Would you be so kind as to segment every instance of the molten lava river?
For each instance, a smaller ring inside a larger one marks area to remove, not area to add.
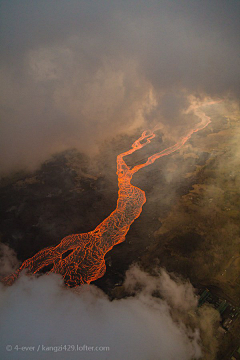
[[[55,247],[49,247],[42,250],[37,253],[32,257],[23,262],[19,270],[2,280],[7,285],[11,285],[17,278],[23,269],[27,269],[27,273],[37,273],[45,266],[52,265],[50,272],[57,273],[62,275],[66,284],[70,286],[77,286],[84,283],[89,283],[103,276],[106,270],[105,262],[104,258],[107,252],[111,250],[113,246],[124,241],[130,227],[134,220],[139,217],[143,205],[146,201],[145,192],[139,188],[131,184],[131,180],[134,173],[151,164],[159,158],[172,153],[181,148],[192,135],[194,133],[206,127],[210,122],[210,118],[198,110],[197,114],[201,120],[200,124],[183,137],[174,145],[149,157],[145,163],[136,166],[130,169],[125,162],[123,158],[149,144],[155,136],[154,131],[147,131],[143,132],[140,138],[135,141],[129,151],[122,153],[117,156],[118,196],[116,209],[101,223],[92,231],[85,233],[69,235],[62,239],[60,243]]]

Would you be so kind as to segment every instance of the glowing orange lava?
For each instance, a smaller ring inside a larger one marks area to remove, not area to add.
[[[134,173],[151,164],[159,158],[172,153],[181,148],[192,135],[194,133],[206,127],[210,122],[210,118],[203,113],[196,114],[203,120],[197,128],[193,129],[184,137],[174,145],[149,157],[145,163],[136,166],[131,169],[128,167],[123,158],[146,146],[155,136],[154,131],[146,131],[142,133],[141,137],[134,142],[130,150],[117,156],[117,171],[119,191],[116,209],[101,223],[92,231],[86,233],[70,235],[62,239],[59,245],[43,249],[32,257],[23,262],[20,268],[14,273],[4,279],[3,282],[8,285],[12,284],[23,269],[27,269],[28,273],[36,273],[44,267],[52,264],[53,266],[50,272],[57,273],[62,275],[66,284],[70,286],[76,286],[85,283],[89,283],[101,277],[105,272],[106,268],[104,258],[107,252],[111,250],[113,246],[124,241],[127,233],[134,220],[139,217],[143,205],[146,201],[145,192],[137,187],[131,184],[131,180]]]

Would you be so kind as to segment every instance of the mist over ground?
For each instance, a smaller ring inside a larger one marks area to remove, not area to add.
[[[96,153],[102,141],[111,138],[120,133],[131,133],[138,128],[145,129],[157,124],[162,124],[163,131],[178,134],[178,130],[192,124],[193,120],[191,116],[185,117],[182,113],[189,105],[189,94],[201,99],[205,97],[239,99],[239,84],[237,80],[239,76],[239,17],[240,5],[238,1],[152,1],[93,1],[60,0],[56,1],[4,0],[1,3],[1,86],[2,90],[1,105],[1,173],[5,175],[22,168],[35,169],[53,153],[74,147],[89,154]]]

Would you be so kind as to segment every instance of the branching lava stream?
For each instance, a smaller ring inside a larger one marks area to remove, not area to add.
[[[146,201],[145,192],[137,187],[131,184],[131,180],[134,173],[151,164],[159,158],[174,152],[183,146],[193,133],[205,128],[210,122],[210,118],[201,112],[196,113],[202,120],[198,127],[193,129],[176,144],[164,150],[149,157],[145,163],[136,166],[130,169],[124,161],[124,157],[131,154],[147,145],[155,136],[154,131],[147,131],[143,132],[140,138],[133,143],[130,150],[121,154],[117,158],[118,194],[117,207],[109,216],[92,231],[85,233],[71,235],[67,236],[61,240],[60,244],[55,247],[49,247],[40,251],[32,257],[23,262],[20,268],[14,273],[3,279],[3,283],[10,286],[16,279],[22,270],[27,269],[27,273],[36,273],[43,268],[52,264],[52,268],[50,272],[57,273],[62,275],[66,284],[70,286],[76,286],[85,283],[89,283],[103,276],[106,270],[104,257],[115,245],[123,242],[130,227],[134,220],[139,217],[143,205]]]

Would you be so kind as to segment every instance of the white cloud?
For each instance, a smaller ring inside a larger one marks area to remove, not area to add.
[[[1,328],[1,345],[0,356],[4,359],[77,359],[145,360],[150,359],[174,360],[179,359],[184,360],[201,357],[200,334],[197,321],[197,315],[192,315],[196,309],[196,299],[192,286],[188,283],[184,284],[179,279],[174,281],[163,269],[155,278],[145,273],[135,266],[127,272],[126,277],[125,288],[135,292],[135,296],[131,296],[118,300],[110,301],[104,293],[93,285],[84,285],[78,288],[70,289],[65,287],[60,276],[53,274],[41,276],[37,278],[21,275],[14,285],[10,287],[1,286],[0,300],[1,304],[0,318]],[[71,345],[105,346],[110,347],[110,351],[94,352],[56,352],[36,351],[38,345],[48,346]],[[35,353],[12,350],[10,353],[5,350],[6,345],[17,345],[22,346],[35,346]],[[154,296],[155,291],[159,291],[161,298]],[[191,317],[195,317],[195,323],[189,323]],[[140,286],[141,290],[134,290]],[[210,319],[209,328],[212,324]],[[174,297],[178,301],[173,301]]]

